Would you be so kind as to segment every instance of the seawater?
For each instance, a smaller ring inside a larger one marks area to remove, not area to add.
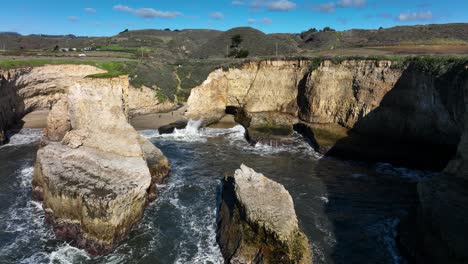
[[[199,128],[199,123],[191,122],[187,129],[177,130],[172,134],[161,135],[155,130],[139,131],[162,150],[171,162],[172,171],[167,183],[158,187],[158,199],[149,206],[141,223],[113,253],[106,256],[92,257],[85,252],[55,239],[51,228],[44,223],[44,214],[41,204],[31,199],[31,183],[34,159],[41,130],[25,129],[14,136],[8,145],[0,147],[0,251],[0,263],[223,263],[222,257],[216,241],[216,217],[219,200],[220,180],[224,175],[233,173],[242,163],[283,184],[292,195],[300,225],[310,239],[315,263],[407,263],[398,250],[396,239],[396,229],[400,220],[416,202],[415,184],[421,179],[432,177],[433,173],[392,167],[388,164],[369,164],[345,161],[324,157],[316,152],[297,134],[292,145],[275,148],[265,145],[250,146],[243,138],[244,129],[240,126],[229,129]]]

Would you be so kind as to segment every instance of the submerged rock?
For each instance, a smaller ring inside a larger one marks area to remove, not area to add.
[[[155,183],[162,182],[169,172],[168,160],[161,151],[140,135],[129,125],[123,108],[122,91],[128,84],[127,76],[110,79],[85,79],[77,81],[75,85],[69,88],[67,96],[54,106],[48,119],[48,126],[37,156],[33,180],[33,193],[35,198],[43,201],[47,219],[53,225],[56,237],[69,241],[74,245],[85,249],[93,255],[109,253],[131,230],[141,218],[149,201],[155,198]]]
[[[240,169],[236,170],[235,174],[224,179],[223,183],[222,198],[218,219],[217,239],[226,263],[311,263],[312,259],[307,237],[299,228],[292,198],[284,186],[269,179],[242,164]]]

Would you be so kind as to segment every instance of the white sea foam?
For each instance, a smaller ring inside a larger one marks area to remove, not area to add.
[[[157,129],[148,129],[146,130],[142,130],[138,131],[138,133],[149,140],[151,140],[159,137],[160,135]]]
[[[49,263],[52,264],[71,264],[83,262],[83,261],[91,259],[89,255],[84,250],[73,247],[65,243],[54,251],[50,253],[49,258]]]
[[[1,147],[16,146],[30,144],[35,143],[39,141],[43,134],[42,130],[40,129],[23,128],[17,133],[13,134],[7,133],[8,139],[9,137],[9,142],[3,146]]]
[[[376,166],[376,170],[378,173],[398,176],[402,178],[408,179],[409,181],[418,182],[425,179],[433,177],[433,176],[439,174],[437,173],[428,171],[416,170],[415,170],[404,168],[395,167],[388,163],[377,163]]]
[[[328,204],[329,202],[329,201],[328,197],[324,196],[319,196],[321,197],[318,197],[323,203]]]
[[[402,258],[398,252],[398,248],[396,243],[397,235],[397,228],[400,221],[398,218],[387,218],[389,219],[384,219],[380,221],[369,227],[372,230],[378,234],[378,240],[383,243],[388,253],[392,257],[391,262],[395,264],[402,263]]]

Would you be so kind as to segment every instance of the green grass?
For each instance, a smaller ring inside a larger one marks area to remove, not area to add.
[[[46,65],[63,65],[67,64],[82,65],[88,65],[96,67],[107,71],[107,73],[102,73],[86,76],[92,78],[110,78],[119,76],[127,74],[126,68],[126,62],[112,62],[92,61],[88,61],[77,59],[22,59],[14,60],[8,59],[10,60],[0,60],[0,69],[6,69],[4,70],[19,68],[38,67]]]
[[[452,38],[447,39],[439,38],[434,38],[436,39],[425,40],[405,41],[400,42],[400,45],[468,45],[468,42],[463,40],[457,39],[450,39]]]

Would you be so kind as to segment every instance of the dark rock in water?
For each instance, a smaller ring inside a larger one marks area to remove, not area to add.
[[[169,134],[173,133],[175,129],[184,129],[187,125],[188,121],[186,120],[180,120],[173,123],[163,126],[159,128],[158,129],[159,134]]]
[[[5,133],[5,131],[1,130],[0,131],[0,145],[2,145],[6,143],[7,139]]]
[[[283,114],[274,112],[256,113],[247,113],[244,111],[240,110],[235,114],[236,121],[243,125],[246,129],[246,138],[252,145],[259,143],[275,147],[275,146],[288,145],[292,144],[293,125],[295,118],[287,114]]]
[[[418,207],[401,226],[401,237],[400,241],[409,254],[419,263],[468,263],[468,248],[466,240],[468,236],[468,117],[468,113],[465,113],[465,130],[459,145],[457,154],[444,171],[442,176],[423,181],[418,184],[418,192],[420,203]]]
[[[235,174],[224,179],[221,205],[217,221],[217,240],[226,263],[311,263],[311,253],[307,237],[299,228],[292,198],[287,190],[282,185],[271,180],[242,164],[240,169],[236,170]]]

